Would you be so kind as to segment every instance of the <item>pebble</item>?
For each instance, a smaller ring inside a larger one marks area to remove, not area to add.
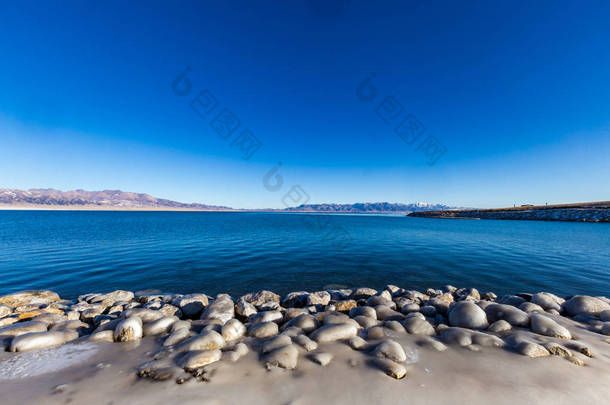
[[[274,322],[263,322],[265,323],[260,323],[252,325],[248,330],[248,335],[252,337],[259,338],[267,338],[278,334],[279,330],[278,325]]]
[[[601,327],[600,332],[605,335],[610,335],[610,322],[604,322]]]
[[[264,356],[263,360],[267,368],[274,367],[279,367],[291,370],[297,368],[298,356],[298,349],[292,344],[290,344],[276,349]]]
[[[497,336],[491,335],[481,332],[473,332],[471,337],[473,344],[480,346],[493,347],[505,347],[505,342]]]
[[[183,357],[180,364],[184,369],[188,371],[192,371],[198,368],[215,362],[220,360],[222,356],[222,352],[219,350],[196,350],[187,352]]]
[[[238,300],[235,305],[235,312],[239,315],[243,317],[247,318],[257,313],[257,311],[256,307],[252,304],[246,301],[242,298],[238,299]]]
[[[233,349],[227,353],[228,357],[230,361],[235,362],[245,355],[249,352],[248,346],[244,343],[238,343]]]
[[[349,311],[357,306],[357,304],[355,300],[342,300],[336,302],[335,305],[336,310],[340,312],[347,312]]]
[[[324,352],[319,352],[321,353],[314,353],[309,356],[310,359],[314,362],[322,366],[326,366],[327,365],[331,362],[334,357],[333,354]]]
[[[393,361],[385,358],[376,358],[371,361],[373,365],[382,371],[389,376],[396,379],[401,379],[405,377],[408,372],[404,366]]]
[[[398,362],[403,362],[407,360],[406,354],[402,346],[398,343],[392,340],[388,339],[382,342],[375,347],[372,353],[373,356],[387,358],[393,361]]]
[[[207,330],[209,331],[204,331],[199,334],[192,337],[183,342],[180,346],[180,350],[188,351],[199,350],[217,350],[221,349],[225,346],[225,342],[222,336],[218,332]]]
[[[245,325],[236,319],[231,319],[225,323],[222,327],[221,332],[222,336],[226,342],[230,342],[239,339],[245,335],[246,329]]]
[[[357,307],[350,309],[349,314],[350,318],[354,318],[358,316],[363,316],[377,320],[377,313],[374,308],[365,306],[359,306],[361,307]]]
[[[527,313],[537,312],[539,313],[543,313],[546,311],[539,305],[535,304],[531,302],[525,302],[517,307],[521,310]]]
[[[392,309],[385,305],[378,305],[374,308],[377,315],[377,319],[385,321],[392,320],[396,320],[400,321],[405,319],[405,315]]]
[[[288,335],[281,334],[267,340],[263,343],[261,352],[264,354],[268,353],[280,347],[292,344],[292,340]]]
[[[163,315],[157,311],[145,308],[132,308],[124,311],[121,315],[122,318],[139,317],[143,323],[146,323],[154,321],[163,317]]]
[[[498,320],[504,320],[511,324],[512,326],[527,327],[529,326],[530,320],[529,315],[523,311],[513,306],[504,304],[491,304],[485,308],[485,312],[489,321],[494,322]]]
[[[494,322],[489,326],[487,330],[498,333],[509,331],[513,328],[512,327],[511,324],[504,320],[499,320],[495,322]]]
[[[601,300],[597,298],[588,296],[575,296],[564,302],[562,306],[562,310],[570,316],[574,316],[583,313],[595,315],[599,314],[603,311],[610,309],[610,304]]]
[[[383,326],[386,328],[395,332],[401,333],[405,333],[406,332],[405,328],[402,324],[397,321],[386,321]]]
[[[331,298],[330,294],[326,291],[317,291],[319,292],[314,292],[307,294],[307,298],[306,305],[320,305],[325,306],[329,303]]]
[[[142,338],[143,334],[142,319],[136,316],[132,316],[134,317],[129,317],[119,322],[114,330],[114,340],[117,342],[125,342],[138,340]]]
[[[318,344],[307,336],[302,334],[300,334],[293,338],[294,342],[301,346],[308,352],[315,350],[318,348]]]
[[[191,333],[189,327],[182,327],[175,330],[164,340],[163,345],[165,347],[172,346],[180,343],[184,341],[190,337]]]
[[[483,329],[488,327],[488,324],[486,312],[474,303],[469,301],[463,301],[456,304],[450,309],[448,318],[450,326],[462,327],[472,329]]]
[[[362,328],[369,328],[380,325],[380,321],[377,321],[376,318],[369,317],[361,315],[356,316],[352,319],[357,322]]]
[[[16,323],[0,328],[0,336],[4,335],[9,336],[18,336],[26,333],[35,332],[43,332],[47,331],[48,326],[45,322],[28,321]]]
[[[310,337],[314,340],[319,343],[327,343],[350,338],[357,335],[357,328],[353,324],[347,323],[345,324],[337,324],[325,325],[316,330],[312,333]]]
[[[350,298],[351,298],[357,301],[357,300],[362,299],[367,299],[371,296],[375,295],[378,291],[371,288],[364,287],[360,287],[362,288],[358,288],[353,291]]]
[[[294,327],[298,327],[306,333],[309,333],[314,330],[318,328],[319,322],[317,318],[307,313],[303,313],[288,321],[284,326],[284,328]]]
[[[531,328],[533,332],[542,335],[564,339],[571,339],[572,337],[571,333],[567,329],[556,322],[552,319],[540,314],[534,313],[530,315],[531,323]]]
[[[577,351],[583,354],[588,357],[593,357],[593,354],[590,348],[590,347],[583,343],[578,341],[570,340],[572,341],[565,342],[564,345],[569,348]]]
[[[534,294],[531,298],[530,302],[539,306],[545,310],[556,309],[554,310],[561,311],[561,305],[564,301],[564,300],[553,294],[543,292],[539,292],[541,293]]]
[[[366,340],[365,340],[359,336],[353,336],[347,340],[348,345],[353,349],[356,350],[362,350],[367,349],[369,345]]]
[[[440,336],[442,341],[447,344],[456,344],[460,346],[468,346],[472,344],[472,334],[470,330],[454,327],[450,327],[443,330]]]
[[[434,327],[426,320],[422,320],[421,318],[413,316],[407,319],[402,323],[406,331],[411,334],[431,336],[436,334]]]
[[[283,320],[283,314],[279,311],[275,310],[266,311],[259,312],[247,319],[250,324],[262,323],[267,322],[277,322]]]
[[[278,303],[280,302],[280,296],[273,292],[266,290],[262,290],[254,293],[249,293],[242,296],[239,300],[242,300],[256,307],[259,307],[267,303],[273,302]]]
[[[516,351],[521,354],[533,358],[542,357],[550,355],[549,351],[541,345],[533,342],[523,341],[518,343],[516,347]]]
[[[98,342],[114,342],[114,331],[112,330],[103,330],[105,331],[100,331],[92,334],[88,336],[87,340]]]
[[[20,352],[32,350],[43,349],[60,345],[74,339],[78,338],[78,333],[74,331],[68,332],[60,332],[57,331],[53,332],[32,332],[18,336],[12,339],[9,350],[12,352]]]
[[[168,317],[163,317],[151,322],[147,323],[143,326],[143,336],[152,336],[167,333],[175,322],[179,320],[179,318],[175,316],[170,316]]]
[[[610,309],[608,309],[600,312],[599,317],[600,321],[605,322],[609,322],[610,320]]]
[[[381,339],[385,337],[385,333],[383,327],[379,326],[374,326],[376,327],[369,328],[365,330],[365,334],[366,338],[372,340],[376,340]]]

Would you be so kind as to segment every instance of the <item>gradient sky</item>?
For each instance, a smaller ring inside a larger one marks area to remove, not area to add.
[[[181,201],[245,207],[282,207],[282,196],[298,183],[314,203],[372,201],[408,202],[423,201],[473,207],[511,206],[515,204],[610,200],[610,1],[477,2],[403,1],[382,2],[301,0],[283,1],[180,2],[176,5],[154,1],[60,2],[62,8],[42,1],[1,2],[0,12],[0,188],[123,189]],[[404,108],[403,115],[412,114],[427,128],[421,139],[433,135],[447,150],[433,166],[424,152],[404,142],[376,111],[382,101],[392,95]],[[222,108],[228,108],[242,121],[239,130],[250,129],[263,146],[249,159],[212,129],[209,123]],[[206,88],[220,102],[209,118],[202,118],[189,107],[191,99]],[[263,176],[279,162],[284,185],[275,192],[263,186]],[[192,93],[179,97],[172,89],[172,82],[188,66]],[[357,98],[357,88],[373,71],[376,96],[369,102]]]

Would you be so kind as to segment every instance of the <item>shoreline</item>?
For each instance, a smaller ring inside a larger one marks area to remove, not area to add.
[[[44,402],[49,403],[113,401],[117,403],[207,403],[304,404],[324,401],[331,403],[375,403],[383,401],[403,401],[407,395],[412,403],[443,402],[460,396],[461,401],[478,404],[524,401],[546,404],[577,400],[601,404],[610,394],[605,378],[610,372],[610,300],[606,297],[560,297],[547,293],[506,295],[501,297],[469,288],[446,287],[419,292],[389,285],[379,291],[368,288],[326,290],[314,292],[295,292],[282,296],[265,290],[236,297],[226,295],[141,293],[119,290],[104,294],[84,294],[73,300],[64,300],[52,291],[29,291],[0,297],[0,342],[6,351],[0,352],[0,387],[4,403]]]

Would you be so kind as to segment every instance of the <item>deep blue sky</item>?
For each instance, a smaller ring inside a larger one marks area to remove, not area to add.
[[[504,206],[527,203],[610,200],[610,1],[463,2],[411,1],[383,2],[340,1],[330,6],[323,1],[298,1],[182,2],[178,5],[158,2],[61,2],[62,8],[47,2],[2,2],[0,15],[0,188],[120,189],[183,201],[246,207],[282,207],[282,196],[296,183],[316,202],[392,201],[399,202],[429,201],[462,206]],[[227,107],[242,121],[239,130],[249,128],[263,145],[249,160],[243,160],[239,150],[221,137],[189,107],[190,99],[206,88],[220,101],[212,116]],[[404,115],[413,114],[427,129],[421,140],[432,134],[447,150],[432,167],[424,153],[405,143],[375,111],[387,96],[392,96],[404,106]],[[263,186],[263,176],[279,161],[284,186],[274,193]],[[189,66],[192,94],[179,97],[172,90],[172,80]],[[372,101],[360,101],[355,90],[373,71],[376,96]]]

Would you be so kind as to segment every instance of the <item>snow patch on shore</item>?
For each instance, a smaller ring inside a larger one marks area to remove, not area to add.
[[[86,343],[67,344],[59,347],[32,351],[18,354],[13,357],[0,361],[0,379],[8,380],[12,380],[41,375],[67,368],[84,361],[97,353],[99,346],[95,344],[86,342]]]

